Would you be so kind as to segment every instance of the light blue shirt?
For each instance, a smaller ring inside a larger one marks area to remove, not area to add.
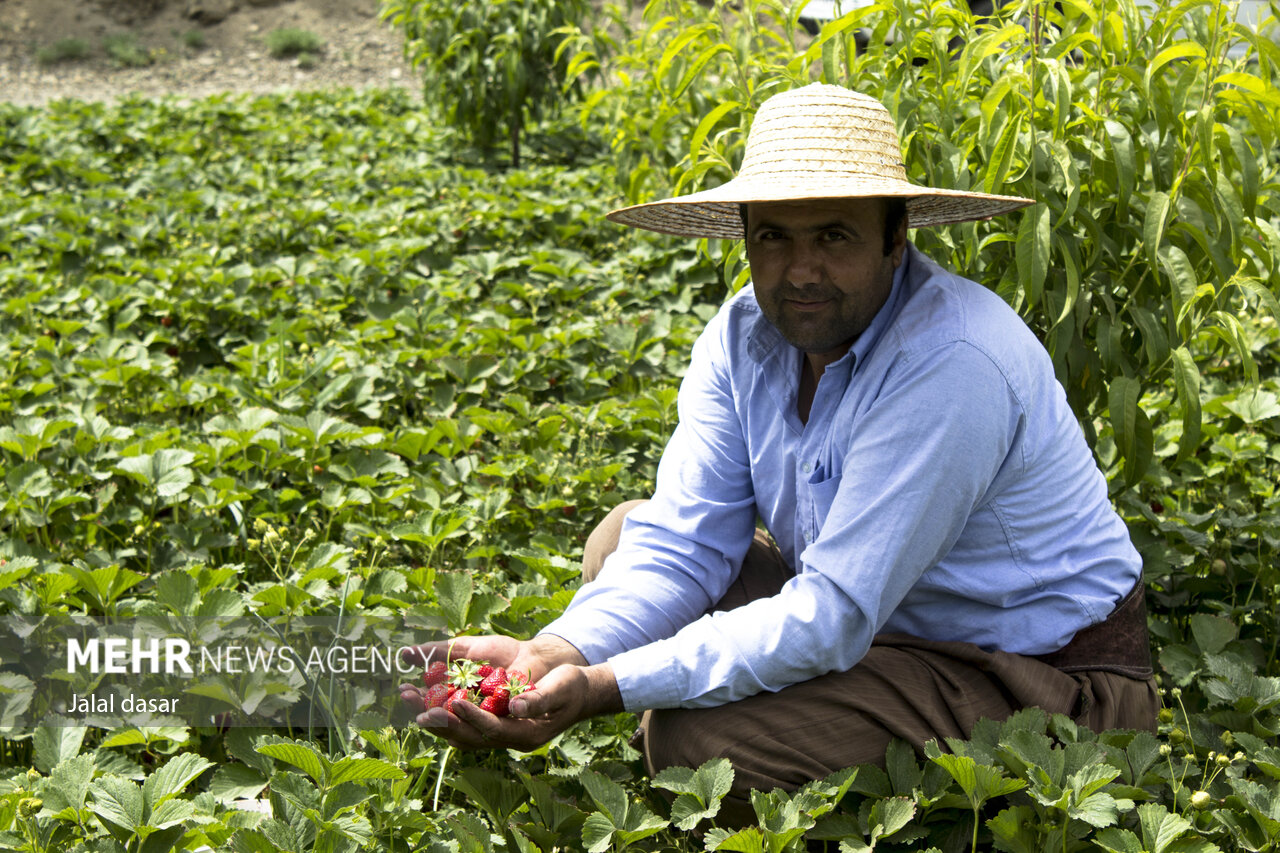
[[[583,586],[565,613],[543,631],[570,641],[592,663],[610,661],[627,709],[716,706],[857,665],[877,632],[898,632],[1024,654],[1043,654],[1063,647],[1079,629],[1102,621],[1141,575],[1141,563],[1041,344],[1011,308],[989,290],[948,272],[909,246],[886,304],[844,357],[826,367],[805,425],[796,412],[802,357],[761,314],[751,287],[727,302],[696,342],[678,400],[679,423],[660,461],[654,498],[627,516],[620,543],[594,582]],[[706,614],[736,578],[759,516],[796,572],[779,594],[729,611]]]

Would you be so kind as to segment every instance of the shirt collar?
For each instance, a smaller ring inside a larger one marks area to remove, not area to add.
[[[898,315],[904,289],[902,283],[906,277],[913,253],[913,246],[908,242],[902,261],[894,271],[890,293],[870,324],[854,343],[846,357],[852,357],[852,368],[855,369],[864,362],[879,341],[885,331]]]

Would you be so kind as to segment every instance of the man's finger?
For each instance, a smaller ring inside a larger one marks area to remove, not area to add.
[[[509,701],[508,708],[509,716],[519,719],[526,719],[536,715],[534,708],[529,699],[522,695],[513,698]]]
[[[418,717],[419,724],[428,728],[447,728],[449,720],[449,714],[442,708],[430,708]]]
[[[481,740],[487,743],[497,740],[501,734],[501,725],[498,718],[469,703],[462,702],[455,704],[455,714],[460,720],[468,725],[480,736]]]

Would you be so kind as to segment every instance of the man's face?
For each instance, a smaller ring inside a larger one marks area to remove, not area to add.
[[[748,205],[746,248],[756,295],[764,315],[793,346],[828,363],[840,357],[871,322],[888,297],[895,268],[900,264],[905,246],[905,223],[897,229],[890,253],[884,254],[884,200],[874,199],[836,199],[778,203],[755,203]]]

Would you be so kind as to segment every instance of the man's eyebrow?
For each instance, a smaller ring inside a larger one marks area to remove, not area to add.
[[[860,233],[856,227],[846,221],[838,219],[802,228],[786,227],[768,219],[764,219],[754,224],[750,230],[754,232],[765,229],[780,231],[786,233],[796,232],[817,233],[833,230],[844,230],[856,235]]]

